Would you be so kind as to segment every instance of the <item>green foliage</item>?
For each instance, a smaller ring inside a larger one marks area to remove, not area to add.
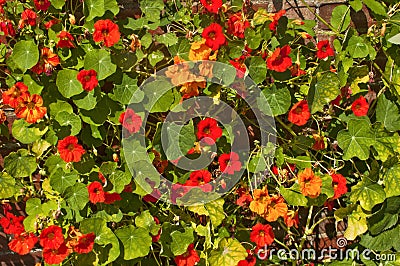
[[[124,19],[131,6],[116,0],[88,0],[75,2],[52,0],[48,10],[38,10],[33,1],[7,1],[3,4],[0,51],[2,95],[0,114],[0,201],[23,207],[25,230],[39,236],[44,229],[53,224],[60,226],[71,253],[62,263],[76,265],[173,265],[175,257],[185,255],[191,243],[200,259],[197,265],[226,266],[236,265],[248,256],[246,248],[256,256],[257,247],[249,236],[256,224],[271,224],[275,235],[272,247],[290,249],[310,245],[323,214],[347,225],[343,236],[352,243],[347,248],[370,249],[378,255],[399,252],[400,176],[400,112],[400,46],[399,5],[394,0],[351,0],[336,6],[327,20],[316,14],[315,20],[298,20],[290,13],[277,15],[240,0],[225,1],[217,13],[210,13],[200,2],[194,5],[185,1],[139,0],[134,12]],[[77,235],[95,233],[93,250],[81,254],[73,247],[74,227]],[[85,91],[77,76],[80,70],[97,71],[97,86],[91,91]],[[93,40],[95,23],[105,19],[115,30],[101,29],[101,37],[115,41],[112,47]],[[223,135],[214,136],[214,127],[198,128],[199,121],[207,117],[216,118]],[[357,13],[368,8],[369,29],[355,28]],[[273,213],[275,208],[288,211],[275,220],[265,220],[263,211]],[[74,47],[63,47],[61,31],[70,32]],[[330,265],[374,264],[363,259],[354,261],[350,258]],[[229,154],[233,148],[240,162],[222,162],[223,154]],[[125,112],[128,107],[143,121],[138,132],[134,129],[139,126]],[[15,90],[18,81],[28,86],[29,97],[19,98],[23,93]],[[221,25],[222,33],[205,34],[212,22]],[[321,178],[322,182],[299,175],[307,168]],[[215,146],[200,139],[201,131],[216,138]],[[28,9],[36,13],[36,20],[23,20],[22,12]],[[273,256],[272,260],[262,261],[266,265],[291,263]],[[277,56],[274,51],[287,45],[291,54]],[[304,186],[320,193],[315,199],[305,195]],[[101,185],[96,192],[89,191],[87,185],[97,180]],[[205,40],[203,36],[221,39],[220,47],[211,47],[212,40]],[[308,110],[292,107],[301,100],[307,100]],[[195,165],[199,156],[208,160],[208,165]],[[202,169],[205,176],[195,179],[191,173]],[[184,158],[191,161],[190,167],[185,168],[178,162]],[[361,96],[366,98],[368,105],[353,103]],[[201,97],[210,97],[213,106],[207,106]],[[62,147],[61,140],[70,137],[72,142]],[[189,62],[189,56],[208,61]],[[187,186],[197,184],[209,183],[201,188]],[[325,49],[317,43],[328,39]],[[196,104],[188,104],[187,99],[195,97]],[[296,264],[307,264],[311,262],[303,258]],[[53,19],[58,21],[50,27],[46,23]],[[298,216],[299,226],[290,225]],[[281,71],[269,69],[271,62]],[[243,78],[235,67],[245,71]],[[109,197],[115,197],[115,203],[109,204]],[[39,119],[32,124],[27,117]],[[7,234],[7,239],[15,239],[15,235]],[[177,190],[176,183],[185,185]],[[384,262],[389,266],[399,262]],[[225,163],[228,171],[222,172]]]

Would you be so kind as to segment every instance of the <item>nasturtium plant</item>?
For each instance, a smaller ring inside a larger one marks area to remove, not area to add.
[[[0,1],[0,80],[1,84],[0,113],[0,227],[11,252],[21,255],[39,251],[43,265],[176,265],[180,266],[309,265],[399,265],[394,256],[399,253],[400,160],[400,7],[396,0],[352,0],[335,5],[327,20],[304,0],[299,2],[315,15],[315,20],[299,19],[283,10],[270,11],[254,1],[226,0],[175,1],[149,0],[134,1],[126,8],[126,1],[106,0],[54,0]],[[343,254],[370,251],[371,257],[327,255],[326,249],[338,247]],[[368,13],[368,26],[357,27],[360,13]],[[316,248],[314,257],[302,256],[310,248]],[[315,243],[336,243],[322,248]]]

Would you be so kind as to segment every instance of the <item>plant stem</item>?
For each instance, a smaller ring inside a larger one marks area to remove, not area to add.
[[[288,126],[277,116],[275,118],[279,123],[280,124],[293,136],[297,136],[295,132]]]
[[[304,1],[306,0],[301,0],[302,4],[304,4],[308,10],[314,14],[318,20],[319,20],[331,30],[337,35],[342,35],[335,29],[319,15]]]
[[[298,253],[301,254],[301,249],[302,249],[308,235],[313,232],[314,227],[313,226],[310,230],[310,224],[312,219],[313,207],[315,206],[311,206],[309,210],[304,234],[301,239],[300,245],[298,247]],[[292,264],[295,265],[297,264]]]

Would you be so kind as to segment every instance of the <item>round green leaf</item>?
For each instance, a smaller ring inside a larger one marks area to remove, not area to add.
[[[352,57],[355,58],[363,58],[367,56],[368,56],[369,52],[368,47],[365,42],[366,42],[362,37],[354,36],[352,36],[349,41],[348,45],[347,50]]]
[[[8,198],[13,196],[15,192],[15,179],[11,176],[8,174],[4,172],[0,172],[0,199],[3,199]]]
[[[124,259],[129,260],[145,256],[149,253],[151,244],[152,244],[152,240],[149,234],[149,231],[143,228],[136,228],[131,225],[116,230],[115,233],[120,240],[123,244],[124,252]]]
[[[187,227],[186,229],[185,227],[185,232],[175,231],[171,233],[172,242],[170,247],[172,252],[175,256],[180,255],[186,252],[188,247],[194,240],[193,232],[193,228]]]
[[[128,76],[129,75],[123,74],[122,84],[120,85],[116,85],[114,91],[113,89],[113,94],[109,94],[110,98],[121,103],[122,104],[126,105],[132,103],[137,103],[142,101],[145,94],[141,91],[137,91],[138,87],[137,84],[137,79],[133,79]],[[132,98],[135,93],[135,96],[140,96],[140,97],[133,99]]]
[[[57,102],[51,103],[49,107],[50,109],[50,116],[52,117],[56,117],[57,114],[64,111],[65,112],[72,114],[73,112],[73,108],[69,103],[62,101],[57,100]]]
[[[12,136],[19,141],[24,144],[29,144],[34,142],[39,139],[47,132],[48,128],[49,127],[40,128],[40,125],[36,124],[32,124],[34,125],[28,123],[24,120],[22,119],[18,119],[20,120],[15,120],[12,126]]]
[[[156,52],[152,52],[148,57],[150,65],[154,66],[159,62],[163,60],[164,56],[164,54],[160,51],[154,51]]]
[[[32,78],[30,75],[27,74],[23,76],[23,82],[28,86],[30,94],[40,94],[44,87],[40,85],[34,80]]]
[[[66,188],[65,193],[65,197],[68,204],[71,209],[78,211],[83,209],[87,203],[89,199],[89,194],[87,188],[84,184],[80,183],[76,183],[75,185],[70,187]]]
[[[61,193],[63,193],[66,189],[67,188],[75,184],[77,181],[79,177],[76,173],[65,173],[63,169],[59,168],[50,177],[50,184],[53,189]]]
[[[86,54],[84,61],[84,68],[87,69],[93,69],[97,72],[97,76],[98,80],[102,80],[113,74],[116,70],[116,65],[112,63],[110,53],[108,52],[109,51],[96,49],[91,51]]]
[[[219,226],[222,222],[225,217],[224,209],[223,207],[224,203],[224,199],[220,198],[206,204],[205,206],[209,214],[212,224],[214,227],[215,228]]]
[[[350,201],[355,202],[359,201],[362,208],[368,211],[371,211],[373,207],[377,204],[381,203],[386,199],[386,195],[384,190],[381,185],[379,185],[375,183],[371,183],[363,180],[363,181],[359,183],[352,187],[352,191],[350,195]]]
[[[157,225],[155,222],[153,217],[148,210],[145,211],[140,214],[140,215],[135,218],[135,224],[137,227],[141,227],[148,230],[152,235],[157,235],[158,232],[160,228],[160,225]]]
[[[64,96],[64,97],[69,98],[72,96],[80,94],[83,90],[82,88],[82,84],[77,80],[77,77],[78,71],[67,69],[65,69],[60,71],[57,75],[56,84],[60,93]]]
[[[249,61],[249,72],[250,76],[256,84],[263,82],[265,80],[267,71],[266,64],[262,57],[258,56],[253,56],[255,57],[251,57]]]
[[[331,72],[329,72],[322,75],[318,74],[316,80],[316,82],[311,85],[308,96],[308,101],[310,105],[311,113],[316,113],[314,112],[322,111],[325,104],[327,104],[336,98],[340,93],[339,80],[336,74]]]
[[[113,191],[118,192],[116,193],[121,193],[126,185],[130,183],[131,179],[131,175],[129,171],[124,172],[119,170],[115,170],[110,174],[108,178],[113,185],[114,186]]]
[[[385,128],[390,131],[396,131],[400,130],[400,117],[399,110],[396,104],[392,102],[385,97],[385,95],[381,95],[378,99],[378,102],[376,110],[376,115],[377,121],[382,122]]]
[[[79,99],[75,99],[73,100],[77,107],[81,109],[87,110],[91,110],[96,106],[98,98],[96,94],[95,96],[95,91],[93,90],[87,93],[86,91],[84,97]]]
[[[374,145],[375,141],[375,138],[370,126],[370,123],[366,120],[355,119],[351,119],[348,123],[348,130],[342,130],[338,133],[337,138],[338,143],[339,147],[343,149],[344,153],[343,158],[344,160],[348,160],[353,157],[357,157],[362,160],[365,160],[369,158],[370,148],[371,145]]]
[[[384,178],[384,182],[386,197],[400,196],[400,165],[395,165],[395,166],[391,168],[385,173]]]
[[[285,87],[286,88],[277,89],[276,86],[272,86],[271,89],[265,89],[262,91],[266,98],[273,115],[274,116],[276,116],[284,114],[289,110],[291,103],[291,96],[289,90]]]
[[[86,21],[88,21],[92,20],[96,17],[100,17],[100,16],[104,15],[105,11],[106,11],[104,8],[104,0],[85,0],[84,3],[84,9],[86,17]]]
[[[36,158],[32,156],[29,155],[28,151],[24,149],[21,149],[16,152],[13,152],[4,158],[4,167],[7,172],[8,173],[12,176],[16,178],[21,177],[25,177],[29,176],[36,170],[37,166]]]
[[[223,239],[219,242],[217,250],[213,250],[210,255],[209,260],[211,266],[224,266],[237,265],[240,260],[244,260],[246,258],[247,254],[246,250],[240,243],[237,239],[233,239],[229,238],[230,239]]]
[[[13,49],[13,52],[10,58],[18,68],[22,70],[24,72],[28,69],[33,68],[31,67],[35,66],[39,59],[39,51],[37,45],[31,40],[27,41],[20,41],[16,43]]]
[[[56,115],[55,120],[62,126],[70,127],[71,133],[69,134],[74,136],[77,135],[80,131],[82,126],[82,122],[79,116],[72,113],[68,113],[68,112],[63,111],[61,112],[60,112]]]
[[[337,29],[338,32],[341,32],[347,29],[350,24],[351,17],[350,16],[350,8],[344,5],[339,5],[332,11],[331,22],[333,28]]]

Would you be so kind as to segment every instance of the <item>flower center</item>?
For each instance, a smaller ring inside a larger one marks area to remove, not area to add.
[[[48,236],[49,239],[53,239],[54,237],[54,233],[49,233]]]
[[[265,236],[265,232],[264,231],[260,231],[259,236],[264,237]]]
[[[30,110],[34,109],[35,107],[35,103],[33,102],[31,102],[27,104],[27,108]]]
[[[207,128],[204,128],[204,133],[206,134],[210,134],[210,132],[211,132],[209,127],[205,127]]]
[[[107,29],[103,29],[105,30],[102,30],[102,34],[104,37],[108,36],[109,33]]]
[[[69,151],[73,151],[74,149],[74,145],[73,144],[69,144],[67,147],[67,148]]]
[[[302,108],[301,107],[297,107],[295,110],[295,113],[298,114],[302,113]]]
[[[14,98],[18,98],[20,95],[20,91],[19,90],[15,90],[12,94],[13,99]]]
[[[90,76],[88,75],[84,77],[85,81],[89,81],[90,80]]]
[[[210,32],[208,35],[209,38],[214,40],[216,35],[215,32]]]

